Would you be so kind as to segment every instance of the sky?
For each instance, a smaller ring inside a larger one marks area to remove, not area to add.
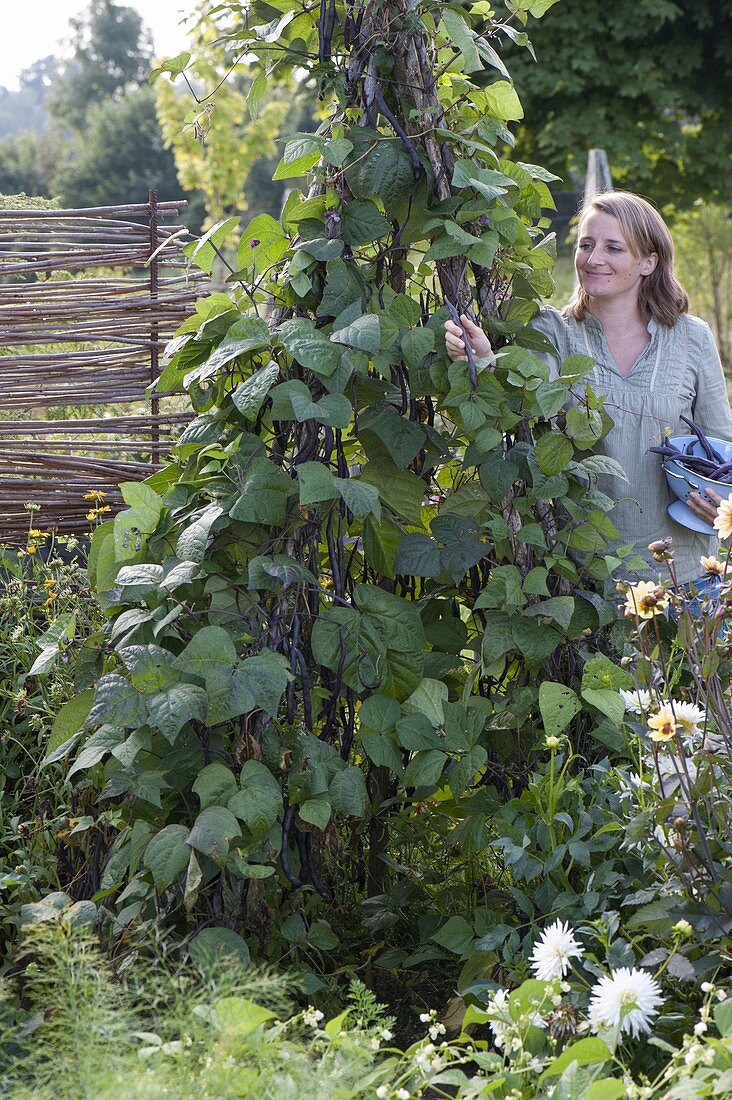
[[[87,8],[87,0],[24,0],[20,3],[15,0],[0,0],[0,15],[2,19],[2,32],[0,36],[0,85],[15,91],[19,73],[39,58],[63,52],[62,39],[68,39],[70,33],[69,20]],[[161,57],[173,56],[186,48],[186,34],[179,21],[194,5],[188,0],[121,0],[124,5],[136,8],[153,34],[157,55]]]

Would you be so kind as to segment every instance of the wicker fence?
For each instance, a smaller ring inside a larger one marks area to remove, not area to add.
[[[186,201],[159,202],[153,190],[146,204],[74,210],[0,210],[0,542],[22,542],[29,525],[28,503],[34,503],[33,527],[71,532],[88,531],[89,494],[100,490],[113,511],[123,505],[118,483],[149,477],[177,429],[190,418],[188,414],[161,411],[158,396],[146,396],[150,383],[158,377],[161,349],[204,291],[202,272],[187,271],[175,222]],[[98,414],[81,420],[79,410],[89,413],[90,409]],[[126,415],[124,405],[138,405]]]

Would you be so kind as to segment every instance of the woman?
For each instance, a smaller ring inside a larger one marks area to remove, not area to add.
[[[677,582],[695,581],[701,574],[700,556],[712,554],[718,540],[674,523],[666,513],[671,499],[659,456],[648,452],[649,446],[662,443],[667,435],[688,434],[679,416],[689,416],[710,436],[732,440],[732,416],[720,360],[710,329],[704,321],[688,314],[688,298],[674,272],[672,237],[662,218],[648,202],[634,194],[618,191],[597,195],[586,204],[580,219],[575,258],[578,286],[562,313],[546,305],[530,325],[547,336],[557,353],[544,356],[556,378],[563,360],[574,354],[591,356],[596,364],[586,378],[594,393],[606,396],[605,406],[615,425],[595,450],[619,461],[629,482],[611,476],[602,479],[602,490],[619,502],[611,515],[624,543],[632,543],[650,565],[649,543],[672,534]],[[479,327],[464,315],[460,321],[477,357],[491,356],[490,341]],[[686,503],[701,518],[711,525],[721,497],[693,495]],[[465,347],[458,325],[446,322],[446,348],[452,360],[465,359]]]

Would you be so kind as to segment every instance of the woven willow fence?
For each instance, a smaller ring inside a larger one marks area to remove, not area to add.
[[[161,411],[158,394],[148,398],[147,389],[158,376],[161,350],[203,292],[203,273],[187,271],[175,222],[186,201],[159,202],[154,190],[145,204],[72,210],[0,209],[0,542],[23,542],[31,519],[26,504],[36,504],[31,526],[71,533],[88,532],[91,493],[101,493],[113,512],[123,505],[118,483],[143,479],[153,472],[170,441],[190,414]],[[79,418],[91,409],[95,416]]]

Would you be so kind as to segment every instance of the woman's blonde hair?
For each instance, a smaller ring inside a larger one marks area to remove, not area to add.
[[[658,259],[653,271],[643,277],[639,292],[639,304],[644,317],[653,316],[659,323],[669,327],[674,325],[680,316],[688,311],[689,303],[688,296],[678,280],[674,268],[674,247],[671,235],[660,214],[648,201],[630,192],[613,191],[595,195],[583,205],[580,216],[579,233],[581,237],[583,221],[595,210],[615,217],[622,228],[624,237],[632,253],[638,257],[644,257],[656,252]],[[563,312],[567,316],[581,321],[588,311],[589,296],[579,284]]]

